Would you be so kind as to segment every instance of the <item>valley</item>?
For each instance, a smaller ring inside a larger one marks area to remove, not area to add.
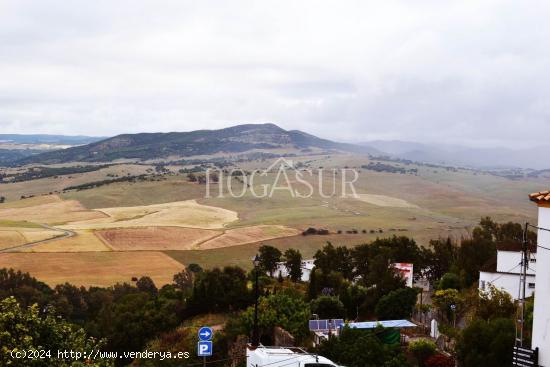
[[[351,246],[369,242],[379,237],[406,235],[427,246],[431,239],[450,236],[457,238],[468,237],[471,229],[481,217],[488,216],[500,221],[533,219],[535,212],[524,199],[526,194],[545,184],[538,178],[509,179],[478,170],[411,163],[381,161],[366,154],[342,151],[290,153],[283,158],[308,174],[300,176],[312,186],[312,195],[301,199],[285,190],[274,190],[271,197],[257,197],[256,193],[280,179],[275,171],[256,176],[252,184],[248,180],[250,172],[262,172],[278,162],[284,152],[278,149],[276,157],[265,158],[268,150],[259,159],[249,152],[229,155],[221,161],[221,168],[212,163],[213,156],[195,157],[193,163],[156,160],[99,163],[98,169],[82,169],[78,172],[0,184],[0,195],[6,198],[0,210],[0,267],[11,267],[31,272],[52,285],[64,278],[78,285],[109,285],[147,275],[163,284],[171,281],[171,275],[193,262],[205,267],[235,265],[250,268],[250,259],[261,244],[269,244],[283,250],[292,247],[300,249],[307,259],[327,242]],[[189,171],[201,176],[206,169],[247,172],[246,181],[239,175],[223,175],[223,186],[210,181],[210,196],[206,195],[206,184],[190,180]],[[354,185],[356,194],[339,195],[342,183],[324,172],[343,169],[356,170],[358,177]],[[34,164],[2,170],[23,173],[40,167],[43,172],[50,167],[71,167],[75,163],[55,163],[54,165]],[[328,235],[301,235],[309,227],[327,229]],[[364,167],[386,167],[396,167],[388,171]],[[227,183],[233,192],[242,193],[241,197],[231,196]],[[59,237],[65,230],[74,235]],[[288,184],[297,185],[296,179],[290,178]],[[120,177],[131,178],[121,182]],[[84,167],[90,163],[79,163]]]

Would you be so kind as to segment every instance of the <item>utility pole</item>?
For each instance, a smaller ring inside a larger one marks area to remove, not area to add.
[[[516,326],[516,332],[515,347],[523,347],[524,331],[525,302],[527,271],[529,264],[528,241],[528,231],[529,223],[526,223],[524,229],[523,233],[522,246],[522,252],[521,267],[519,287],[518,292],[518,306]]]

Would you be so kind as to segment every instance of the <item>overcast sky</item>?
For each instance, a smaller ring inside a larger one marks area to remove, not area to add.
[[[0,0],[0,133],[33,133],[107,135],[130,132],[179,131],[224,127],[241,123],[273,122],[287,129],[298,129],[335,140],[354,141],[393,139],[428,142],[448,142],[483,146],[540,144],[548,141],[550,121],[550,1],[407,1],[319,1],[206,1],[48,1]]]

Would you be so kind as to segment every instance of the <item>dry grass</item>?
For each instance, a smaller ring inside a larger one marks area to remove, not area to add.
[[[205,242],[199,245],[197,249],[211,249],[235,246],[278,238],[285,237],[295,236],[300,233],[298,230],[284,226],[274,225],[259,225],[257,226],[246,227],[227,230],[224,234],[211,240]]]
[[[97,209],[95,212],[103,214],[103,218],[71,223],[61,227],[68,229],[99,229],[162,226],[172,226],[196,228],[209,229],[215,229],[222,228],[227,224],[237,220],[238,218],[237,213],[233,211],[215,207],[198,204],[195,200],[188,200],[186,201],[176,202],[143,206],[127,207],[121,207]]]
[[[416,208],[417,206],[408,202],[405,200],[398,198],[384,195],[364,194],[357,194],[356,197],[350,195],[349,197],[371,204],[378,206],[386,207],[405,208]]]
[[[0,254],[0,268],[5,267],[12,268],[26,272],[52,286],[67,282],[79,286],[95,286],[106,287],[119,282],[131,282],[132,277],[150,276],[158,287],[172,282],[173,275],[185,268],[179,262],[160,252],[90,252],[86,253],[6,253]]]
[[[73,200],[63,201],[55,196],[48,198],[49,202],[44,203],[40,203],[36,205],[10,208],[0,207],[0,220],[21,221],[26,221],[51,224],[64,223],[71,221],[79,221],[105,217],[104,213],[87,210],[77,201]],[[29,200],[26,204],[31,204],[34,202]]]
[[[111,251],[112,249],[104,243],[91,231],[78,231],[75,236],[47,242],[43,244],[39,244],[31,248],[27,248],[22,251],[26,252],[79,252],[102,251]]]
[[[10,229],[8,230],[0,230],[0,249],[3,249],[24,244],[27,242],[25,237],[17,230]]]
[[[94,232],[115,250],[120,251],[147,250],[187,250],[192,249],[198,244],[218,235],[224,233],[219,231],[189,228],[171,227],[145,227],[141,228],[129,228],[119,229],[101,230]]]

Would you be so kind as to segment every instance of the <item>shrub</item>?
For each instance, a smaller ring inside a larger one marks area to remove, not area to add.
[[[436,354],[431,356],[427,359],[425,363],[425,367],[454,367],[455,363],[453,359],[449,357],[445,356],[441,354]]]
[[[436,346],[434,342],[430,340],[424,339],[420,339],[410,343],[409,350],[414,356],[417,359],[419,366],[426,366],[425,363],[429,357],[433,356],[436,352]]]

